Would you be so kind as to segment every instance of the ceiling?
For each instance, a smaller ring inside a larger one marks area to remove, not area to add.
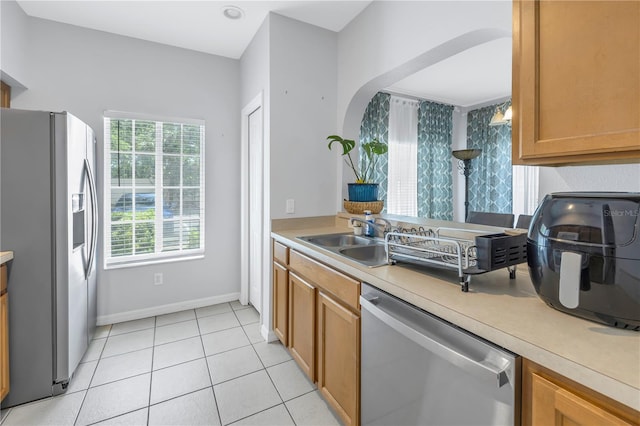
[[[511,64],[512,42],[511,38],[501,38],[477,46],[450,57],[404,79],[387,88],[391,93],[405,94],[442,103],[465,107],[475,106],[499,99],[509,97],[511,93]]]
[[[213,1],[209,0],[189,1],[111,1],[89,0],[58,1],[44,0],[17,0],[18,4],[30,16],[131,37],[235,59],[239,59],[268,14],[272,12],[336,32],[340,31],[371,3],[371,1],[232,1]],[[470,49],[427,68],[387,88],[390,92],[466,107],[509,96],[511,91],[511,39],[500,39]],[[241,8],[244,13],[243,19],[232,20],[225,17],[223,12],[226,5],[233,5]]]
[[[169,1],[50,1],[18,0],[18,4],[30,16],[36,17],[179,47],[232,58],[239,59],[268,14],[272,12],[337,32],[343,28],[368,5],[370,1]],[[226,5],[238,6],[245,12],[242,19],[232,20],[225,17],[223,12]]]

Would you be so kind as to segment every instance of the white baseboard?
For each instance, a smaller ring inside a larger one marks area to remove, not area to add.
[[[227,294],[167,304],[154,307],[147,308],[112,314],[97,316],[97,323],[98,326],[146,318],[159,315],[167,314],[189,309],[193,309],[216,304],[234,301],[239,299],[240,292],[235,292]]]
[[[267,325],[262,324],[261,329],[261,334],[264,339],[269,343],[274,341],[277,340],[277,337],[273,331],[268,329]]]

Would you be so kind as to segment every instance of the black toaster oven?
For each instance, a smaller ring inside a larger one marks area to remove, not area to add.
[[[575,192],[571,193],[554,193],[546,196],[534,214],[527,239],[527,256],[530,275],[536,291],[540,298],[549,305],[561,311],[584,318],[620,328],[640,330],[640,225],[639,221],[640,193],[602,192]]]

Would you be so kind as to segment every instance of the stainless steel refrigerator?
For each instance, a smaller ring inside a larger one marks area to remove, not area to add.
[[[0,113],[0,246],[4,250],[12,250],[15,257],[9,268],[9,340],[10,392],[2,402],[3,408],[58,394],[65,391],[92,338],[96,324],[96,257],[98,218],[95,178],[95,138],[93,130],[81,120],[66,112],[59,113],[3,109]]]

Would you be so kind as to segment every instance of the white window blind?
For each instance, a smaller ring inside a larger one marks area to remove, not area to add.
[[[105,175],[104,180],[104,229],[105,267],[167,260],[202,254],[204,250],[204,122],[200,120],[180,119],[156,119],[140,115],[114,112],[106,112],[104,120]]]
[[[417,216],[417,149],[418,101],[392,96],[389,109],[389,135],[387,213],[411,216]]]

